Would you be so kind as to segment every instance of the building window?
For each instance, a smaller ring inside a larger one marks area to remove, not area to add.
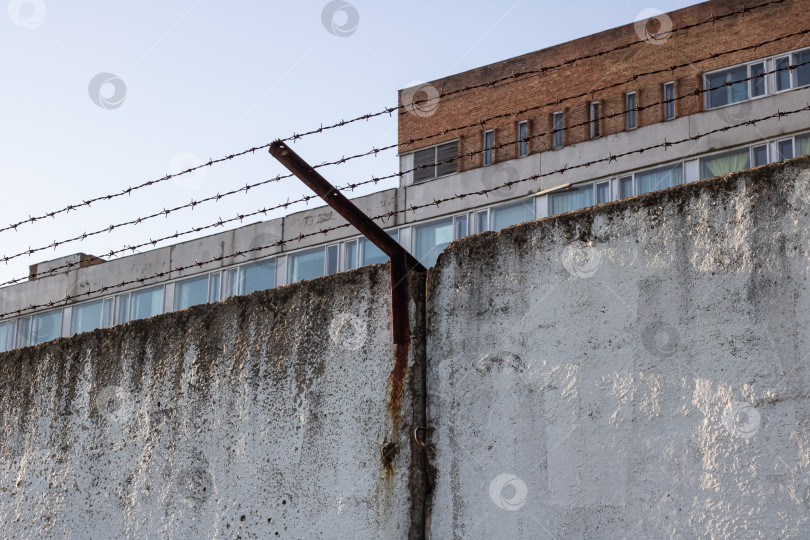
[[[600,136],[599,125],[599,102],[591,102],[589,108],[589,118],[590,138],[595,139]]]
[[[681,162],[676,165],[672,165],[650,170],[635,174],[635,194],[637,195],[681,185],[683,182],[683,166]]]
[[[610,182],[602,182],[596,184],[596,204],[600,204],[605,203],[610,201]]]
[[[325,249],[322,247],[300,252],[289,255],[288,264],[288,283],[294,283],[302,280],[313,279],[325,276]]]
[[[810,49],[806,49],[776,59],[774,64],[776,72],[774,75],[776,90],[778,92],[810,85]],[[791,70],[790,66],[797,66]]]
[[[453,218],[448,218],[421,225],[414,226],[414,253],[416,258],[427,268],[431,267],[435,265],[439,254],[446,248],[453,239]]]
[[[759,62],[750,66],[750,76],[752,77],[750,85],[751,97],[757,97],[764,96],[766,93],[765,66],[765,62]]]
[[[37,314],[17,320],[16,348],[40,344],[61,337],[62,309]]]
[[[588,207],[593,205],[594,197],[594,190],[593,183],[573,189],[552,193],[549,196],[549,215],[556,215]]]
[[[13,320],[8,322],[0,323],[0,352],[4,352],[15,348],[16,320]]]
[[[489,230],[494,231],[498,231],[504,228],[534,220],[534,203],[532,199],[527,199],[516,203],[512,203],[493,207],[489,209]]]
[[[633,130],[637,128],[637,115],[636,92],[630,92],[625,95],[626,130]]]
[[[179,281],[175,284],[174,295],[174,310],[182,310],[195,305],[208,303],[209,283],[208,275],[203,275]]]
[[[793,158],[794,157],[793,148],[793,139],[788,139],[777,142],[777,161],[780,161]]]
[[[518,140],[518,157],[525,157],[528,153],[528,121],[522,121],[517,124]]]
[[[455,173],[457,172],[458,150],[458,141],[453,141],[414,152],[414,182],[419,182]]]
[[[774,75],[776,83],[776,91],[783,91],[791,89],[791,71],[789,70],[790,58],[787,56],[775,60],[775,69],[776,73]]]
[[[767,145],[760,145],[752,149],[753,159],[753,163],[755,167],[764,165],[768,163],[768,150]]]
[[[164,287],[161,286],[132,292],[128,301],[129,307],[129,316],[127,320],[134,320],[147,318],[161,314],[163,311]]]
[[[619,179],[619,198],[622,199],[627,198],[633,196],[633,180],[632,176],[627,176]]]
[[[806,135],[797,136],[795,140],[796,144],[795,143],[796,152],[797,156],[801,156],[810,155],[810,134],[804,134]]]
[[[748,147],[741,149],[710,156],[700,159],[701,178],[705,179],[732,173],[746,169],[750,167],[750,157],[751,153]]]
[[[492,130],[488,130],[483,133],[483,165],[485,166],[492,165],[493,161],[494,145],[494,135]]]
[[[249,294],[253,292],[273,288],[275,284],[276,260],[270,259],[246,264],[239,267],[239,294]]]
[[[663,85],[664,103],[664,116],[665,120],[671,120],[675,118],[675,87],[674,82],[668,82]]]
[[[553,134],[553,148],[556,149],[562,148],[564,144],[564,118],[562,112],[557,112],[552,114]]]
[[[359,254],[360,266],[366,266],[374,264],[385,263],[389,261],[389,257],[372,242],[366,238],[361,238],[359,241]],[[395,229],[387,232],[393,240],[398,241],[398,231]]]
[[[80,333],[87,332],[100,328],[105,328],[113,325],[113,307],[114,301],[112,297],[107,299],[94,301],[73,306],[71,315],[70,326],[70,334],[73,335]]]

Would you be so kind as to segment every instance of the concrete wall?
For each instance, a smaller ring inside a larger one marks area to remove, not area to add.
[[[452,243],[428,278],[428,404],[436,479],[430,526],[431,538],[810,538],[810,218],[810,158],[604,205]]]
[[[129,537],[174,538],[366,538],[419,537],[422,532],[424,451],[410,437],[415,425],[423,425],[424,277],[412,276],[412,340],[401,402],[392,402],[389,378],[395,365],[390,324],[390,278],[386,266],[379,265],[123,325],[0,355],[0,536],[7,538],[125,538]]]

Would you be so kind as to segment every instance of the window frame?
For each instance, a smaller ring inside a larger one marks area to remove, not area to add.
[[[625,92],[625,130],[630,131],[638,129],[638,100],[636,91]],[[632,96],[633,101],[633,105],[631,109],[629,101]],[[630,121],[632,117],[632,127]]]
[[[564,111],[552,112],[552,149],[557,150],[563,148],[565,145],[565,134]],[[556,120],[559,118],[560,122],[560,126],[558,129]],[[557,140],[559,136],[559,145]]]
[[[529,125],[528,120],[524,120],[517,123],[517,157],[520,158],[526,157],[529,153]],[[525,128],[525,135],[521,135],[521,128]]]
[[[601,135],[599,114],[600,104],[599,100],[590,102],[588,107],[589,115],[588,114],[589,122],[589,140],[594,140],[599,139]]]
[[[413,160],[412,168],[416,168],[416,154],[420,152],[424,152],[429,150],[433,151],[433,173],[432,177],[416,180],[416,170],[412,171],[412,180],[413,184],[419,184],[454,174],[458,173],[459,156],[458,151],[458,143],[461,141],[458,138],[417,149],[412,152]],[[455,171],[439,175],[438,172],[439,165],[438,160],[439,147],[440,147],[455,143],[456,145]],[[425,170],[429,169],[427,166]]]
[[[494,130],[490,129],[491,130],[484,130],[482,138],[483,147],[482,158],[482,166],[485,167],[490,166],[494,164]],[[487,146],[487,138],[490,137],[489,146]]]
[[[677,117],[676,101],[675,100],[676,95],[675,80],[663,83],[662,88],[662,92],[663,98],[662,102],[663,106],[663,113],[664,121],[670,121],[676,119]],[[672,92],[672,97],[667,99],[667,91],[669,87]]]

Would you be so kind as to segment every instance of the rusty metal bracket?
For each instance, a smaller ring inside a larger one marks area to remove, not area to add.
[[[410,271],[422,272],[427,271],[418,260],[385,232],[382,228],[363,212],[298,155],[283,141],[277,140],[270,145],[269,153],[281,163],[326,202],[331,207],[390,258],[391,272],[393,342],[399,346],[408,343],[410,336],[408,303],[409,299],[407,276]]]

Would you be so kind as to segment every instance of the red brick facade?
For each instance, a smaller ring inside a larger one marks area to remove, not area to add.
[[[742,51],[695,63],[714,54],[744,47],[810,28],[810,0],[785,0],[780,4],[758,7],[768,1],[744,3],[739,0],[713,0],[667,14],[675,29],[739,10],[744,6],[756,9],[686,30],[673,32],[663,44],[640,43],[625,49],[551,70],[541,75],[529,75],[491,87],[479,88],[441,98],[437,110],[431,116],[421,117],[402,110],[399,115],[399,151],[403,153],[448,140],[459,139],[459,154],[483,149],[483,130],[493,129],[495,145],[507,145],[495,151],[494,162],[517,158],[517,145],[511,143],[517,139],[517,122],[529,120],[529,154],[552,150],[552,113],[563,110],[566,127],[587,122],[590,102],[600,101],[600,116],[625,111],[625,93],[635,91],[639,108],[663,101],[663,83],[674,81],[676,98],[703,88],[702,73],[809,46],[810,34],[781,40],[752,50]],[[624,26],[431,82],[442,93],[550,65],[640,40],[633,23]],[[558,106],[548,106],[515,117],[513,112],[585,93],[627,80],[636,75],[681,64],[692,64],[674,71],[639,77],[636,81],[586,97],[568,100]],[[695,95],[675,102],[677,118],[703,111],[703,95]],[[664,105],[660,104],[638,112],[637,125],[641,127],[664,121]],[[600,121],[601,137],[625,131],[625,116]],[[564,131],[566,147],[589,139],[589,126],[584,125]],[[481,153],[460,159],[459,170],[467,170],[482,166]],[[513,115],[470,128],[455,129],[503,113]],[[445,130],[445,134],[409,144],[411,138],[428,136]]]

